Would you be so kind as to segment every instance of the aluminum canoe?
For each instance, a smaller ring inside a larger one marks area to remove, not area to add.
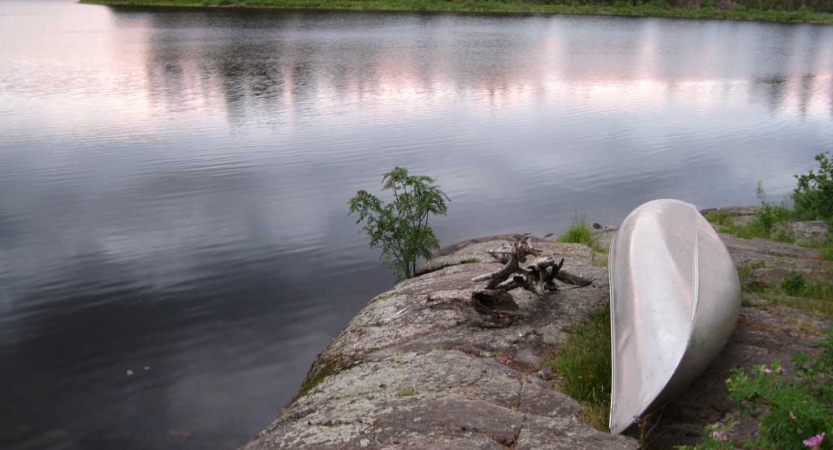
[[[736,269],[728,252],[716,232],[693,205],[679,200],[654,200],[639,206],[623,221],[612,242],[609,257],[611,324],[612,340],[612,390],[609,428],[614,434],[623,432],[650,411],[666,403],[699,376],[722,350],[734,328],[740,309],[740,283]]]

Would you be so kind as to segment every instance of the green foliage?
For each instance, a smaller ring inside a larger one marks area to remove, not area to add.
[[[610,310],[608,306],[593,312],[585,323],[574,328],[569,337],[556,354],[554,359],[548,363],[562,380],[562,392],[585,404],[585,408],[589,413],[584,416],[593,425],[606,432],[606,418],[609,413],[609,404],[611,389],[611,345]]]
[[[814,449],[829,450],[833,449],[833,394],[833,341],[833,326],[826,331],[820,354],[814,358],[801,352],[792,358],[797,374],[792,378],[783,370],[779,361],[774,360],[770,367],[758,365],[748,372],[741,369],[733,369],[727,383],[730,399],[741,405],[743,414],[755,414],[759,424],[759,437],[750,445],[754,448],[796,450],[809,448],[803,441],[826,432],[827,438]],[[711,449],[720,450],[734,448],[726,433],[731,425],[711,425],[702,444],[687,448],[700,450]],[[716,430],[722,433],[713,434]]]
[[[777,225],[796,220],[825,220],[833,224],[833,164],[826,153],[821,153],[814,158],[820,163],[818,171],[811,170],[805,175],[796,175],[797,186],[791,196],[795,206],[791,209],[783,205],[777,206],[768,202],[760,180],[756,188],[756,194],[761,203],[753,220],[744,225],[736,224],[732,217],[724,212],[714,211],[706,214],[707,220],[715,225],[720,233],[732,234],[742,238],[762,238],[791,243],[796,243],[796,237],[785,227],[778,227]],[[809,241],[799,242],[800,246],[820,248],[820,257],[825,260],[833,260],[833,237],[817,242]]]
[[[826,300],[822,300],[807,298],[802,298],[788,297],[779,294],[765,293],[761,293],[761,297],[767,300],[770,305],[780,305],[787,306],[794,309],[798,309],[813,312],[828,318],[833,318],[833,302]]]
[[[430,258],[432,250],[439,248],[439,243],[429,223],[429,216],[434,215],[445,215],[447,211],[446,201],[451,201],[430,177],[409,175],[407,169],[397,167],[383,176],[382,191],[392,191],[393,201],[386,204],[381,199],[361,189],[349,202],[350,214],[358,213],[359,217],[356,223],[366,222],[362,229],[371,237],[370,245],[372,248],[381,247],[383,260],[396,270],[397,279],[414,277],[418,258]]]
[[[593,252],[591,258],[591,264],[598,267],[607,267],[607,257],[595,255],[598,253],[608,254],[609,249],[600,245],[598,240],[593,235],[592,231],[586,221],[585,216],[582,214],[574,217],[573,222],[569,228],[559,235],[557,242],[583,244],[589,246]]]
[[[805,279],[801,273],[793,272],[790,276],[782,280],[782,287],[788,295],[797,295],[805,289],[806,285]]]
[[[711,211],[704,216],[710,223],[720,226],[729,226],[733,225],[732,216],[723,211]]]
[[[573,220],[573,224],[559,236],[558,241],[564,243],[571,243],[584,244],[592,247],[594,241],[591,229],[589,227],[586,222],[584,215],[577,215]]]
[[[764,262],[751,262],[744,264],[739,264],[737,267],[744,291],[757,293],[759,298],[766,300],[770,305],[781,305],[812,312],[825,316],[833,318],[833,279],[809,280],[802,274],[798,272],[793,272],[776,285],[770,285],[762,281],[755,280],[754,274],[757,269],[765,267]]]
[[[833,238],[827,240],[821,248],[821,255],[822,259],[829,261],[833,261]]]
[[[769,239],[785,242],[794,242],[796,237],[785,231],[776,229],[776,225],[793,220],[795,216],[792,210],[782,205],[774,205],[768,202],[760,180],[756,187],[756,195],[760,202],[760,207],[756,210],[755,217],[748,223],[744,225],[735,224],[731,216],[723,212],[712,212],[707,214],[706,218],[709,222],[718,225],[717,232],[731,234],[744,239],[758,238]]]
[[[789,276],[782,280],[780,289],[769,288],[762,291],[772,295],[784,294],[802,298],[820,300],[828,302],[833,301],[833,280],[806,280],[802,274],[797,272],[792,272]]]
[[[829,280],[825,280],[823,281],[808,281],[801,288],[796,295],[803,297],[828,301],[833,301],[833,281]]]
[[[733,450],[736,448],[729,439],[729,434],[734,426],[734,422],[730,422],[726,424],[716,423],[706,427],[702,442],[696,446],[679,446],[677,450]]]
[[[768,203],[761,181],[758,181],[756,188],[756,195],[761,204],[755,215],[755,221],[752,223],[757,223],[759,228],[768,236],[772,238],[772,233],[776,224],[784,223],[788,222],[794,218],[793,212],[785,206],[776,206]],[[774,240],[786,241],[790,239],[794,241],[794,237],[780,238],[776,235]]]
[[[797,186],[792,195],[795,212],[803,220],[833,220],[833,165],[828,157],[828,153],[820,153],[814,159],[820,163],[818,171],[811,170],[806,174],[796,176]]]
[[[810,248],[816,248],[820,250],[820,255],[821,259],[829,261],[833,260],[833,235],[824,240],[815,239],[809,239],[802,242],[799,245]],[[829,224],[833,227],[833,221]]]

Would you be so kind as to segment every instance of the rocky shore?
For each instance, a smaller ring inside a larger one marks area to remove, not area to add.
[[[286,406],[277,419],[243,449],[528,449],[637,449],[641,444],[636,438],[600,432],[580,420],[581,405],[558,390],[559,380],[541,365],[556,352],[574,326],[585,321],[592,311],[606,306],[609,299],[606,255],[580,244],[555,243],[552,239],[532,238],[534,247],[565,257],[564,270],[595,280],[589,287],[565,286],[541,299],[523,290],[510,291],[519,308],[515,322],[505,327],[488,327],[465,301],[479,285],[470,279],[502,267],[486,252],[517,240],[521,236],[507,235],[465,241],[443,249],[422,267],[417,277],[397,284],[389,291],[374,298],[318,356],[296,398]],[[795,351],[814,352],[813,343],[831,322],[829,314],[803,305],[814,300],[790,298],[776,299],[760,294],[759,286],[776,285],[789,274],[800,273],[809,280],[830,279],[833,263],[821,260],[816,250],[791,244],[721,235],[738,267],[745,285],[759,288],[745,290],[741,316],[730,343],[706,373],[662,412],[661,418],[648,437],[652,449],[699,442],[704,425],[735,416],[737,409],[728,399],[724,381],[732,367],[769,363],[773,357],[787,362]],[[752,435],[757,427],[753,419],[745,419],[735,430],[740,435]],[[601,247],[606,248],[615,230],[607,229],[595,232]],[[723,209],[741,220],[747,209]]]

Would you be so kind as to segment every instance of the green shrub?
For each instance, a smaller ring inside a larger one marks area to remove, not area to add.
[[[833,164],[829,159],[827,153],[821,153],[814,158],[820,165],[817,173],[811,170],[806,174],[796,176],[797,186],[792,195],[795,212],[803,220],[833,220]]]
[[[760,180],[756,187],[756,195],[760,202],[760,206],[756,211],[755,216],[748,224],[742,225],[735,224],[732,218],[724,212],[711,212],[705,216],[708,221],[718,226],[717,231],[721,233],[730,234],[747,239],[756,238],[771,239],[784,242],[794,242],[796,237],[785,231],[775,231],[776,225],[794,220],[793,211],[783,205],[774,205],[768,202]]]
[[[776,296],[785,294],[791,296],[828,302],[833,301],[833,280],[806,280],[802,274],[797,272],[792,272],[789,276],[782,280],[780,289],[774,288],[766,288],[762,292]]]
[[[797,295],[803,291],[806,285],[805,279],[801,273],[793,272],[789,277],[782,280],[782,287],[788,295]]]
[[[820,450],[833,450],[833,385],[830,381],[833,377],[833,327],[829,327],[822,342],[822,352],[814,358],[802,353],[794,355],[792,359],[796,369],[796,377],[788,377],[778,361],[774,360],[770,367],[759,365],[748,371],[734,368],[727,382],[730,400],[742,406],[741,415],[754,415],[758,422],[758,436],[755,441],[744,443],[744,447],[765,449],[806,450],[810,448]],[[703,450],[725,450],[736,448],[728,436],[732,423],[725,425],[716,424],[708,427],[703,441],[699,446],[683,448]]]
[[[762,233],[771,238],[775,225],[793,220],[794,216],[793,212],[784,205],[778,206],[772,204],[767,201],[767,197],[760,180],[756,187],[756,196],[760,202],[760,206],[756,212],[754,222],[760,229]],[[794,237],[776,236],[776,240],[785,241],[794,241]]]
[[[428,223],[430,215],[445,215],[447,211],[446,200],[450,201],[443,191],[433,184],[435,180],[426,176],[409,176],[407,169],[397,167],[383,176],[383,191],[393,191],[393,202],[386,204],[367,191],[361,190],[348,202],[350,209],[349,214],[358,213],[359,217],[356,223],[365,222],[363,229],[371,238],[370,247],[382,246],[382,259],[395,269],[398,279],[411,277],[415,274],[418,258],[430,258],[432,250],[439,248],[439,243]]]

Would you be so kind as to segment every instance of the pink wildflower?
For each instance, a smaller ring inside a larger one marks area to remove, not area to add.
[[[716,430],[710,434],[710,436],[713,440],[720,441],[724,441],[724,442],[728,440],[728,436],[726,436],[723,432]]]
[[[818,450],[823,441],[825,437],[826,433],[822,433],[814,436],[807,439],[802,442],[807,447],[814,450]]]
[[[771,368],[765,367],[763,368],[763,372],[767,374],[771,374],[772,372]]]
[[[795,421],[797,419],[794,413],[791,411],[789,414],[789,416],[790,420]]]

